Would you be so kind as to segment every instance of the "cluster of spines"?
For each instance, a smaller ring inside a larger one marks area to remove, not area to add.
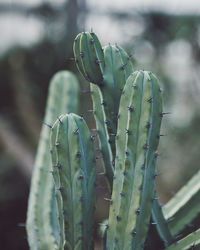
[[[92,239],[95,207],[95,180],[96,168],[94,164],[94,153],[93,144],[89,130],[83,118],[73,114],[68,114],[60,116],[51,129],[51,141],[52,159],[55,184],[61,195],[62,201],[59,213],[63,215],[65,240],[64,249],[91,249],[93,243]]]
[[[28,207],[26,227],[28,236],[28,240],[31,250],[46,249],[58,249],[61,240],[60,233],[60,228],[58,218],[59,216],[55,196],[54,182],[51,173],[51,165],[49,141],[50,128],[58,116],[63,113],[72,112],[78,112],[79,86],[74,74],[67,71],[60,71],[54,75],[50,83],[46,108],[44,122],[41,133],[35,163],[30,192]]]
[[[161,119],[160,114],[162,111],[162,100],[157,81],[153,75],[149,72],[140,71],[131,74],[126,83],[120,103],[119,112],[119,116],[116,146],[116,155],[115,178],[113,183],[112,204],[110,208],[107,236],[107,249],[141,249],[145,239],[148,231],[154,192],[154,183],[156,152],[159,140],[157,136],[160,132]],[[146,124],[151,124],[148,129]]]

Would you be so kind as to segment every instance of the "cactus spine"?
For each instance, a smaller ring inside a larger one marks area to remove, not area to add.
[[[38,149],[36,157],[33,175],[32,179],[29,199],[26,225],[27,229],[28,239],[31,250],[46,249],[58,249],[58,247],[60,240],[58,216],[53,179],[50,173],[51,167],[49,140],[50,128],[47,126],[51,126],[55,120],[60,114],[68,112],[78,112],[78,100],[79,90],[78,83],[74,75],[67,71],[60,71],[52,79],[50,83],[49,92],[45,114],[44,123],[45,123],[42,127]]]
[[[95,187],[94,189],[96,169],[94,162],[94,155],[93,144],[89,130],[84,120],[80,117],[74,114],[67,114],[59,117],[51,129],[51,148],[53,157],[52,158],[54,177],[55,183],[62,196],[62,202],[61,213],[63,213],[64,221],[65,242],[64,249],[91,249],[93,243],[92,239],[95,205]],[[55,162],[55,154],[56,156],[56,165]]]

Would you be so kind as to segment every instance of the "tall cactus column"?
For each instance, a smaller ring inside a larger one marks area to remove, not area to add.
[[[113,190],[108,223],[106,241],[106,249],[118,249],[122,250],[137,249],[143,249],[143,244],[149,227],[149,223],[151,214],[154,191],[154,186],[155,164],[157,155],[156,151],[158,146],[160,130],[162,109],[162,99],[159,86],[156,77],[150,72],[139,71],[131,74],[127,81],[120,101],[119,112],[119,117],[116,144],[116,163],[114,175]]]
[[[46,108],[44,122],[41,133],[37,152],[33,174],[31,184],[28,207],[26,227],[28,236],[29,245],[31,250],[46,250],[59,249],[59,245],[62,245],[63,236],[61,235],[58,217],[58,213],[55,196],[55,189],[53,179],[51,173],[51,165],[49,140],[50,128],[60,114],[71,112],[78,112],[79,100],[79,88],[77,80],[74,74],[68,71],[60,71],[54,75],[50,83]]]
[[[64,249],[88,250],[92,249],[93,243],[93,234],[95,203],[95,179],[96,169],[94,161],[94,151],[92,138],[89,130],[83,118],[73,114],[67,114],[61,116],[54,124],[51,131],[51,148],[52,152],[53,174],[56,187],[61,193],[62,200],[62,204],[60,208],[59,214],[63,214],[64,224],[65,242]]]

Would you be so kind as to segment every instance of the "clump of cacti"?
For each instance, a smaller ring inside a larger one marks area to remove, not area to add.
[[[198,199],[191,199],[198,196],[200,188],[196,176],[186,185],[192,190],[191,194],[184,197],[184,188],[162,209],[157,198],[155,187],[156,165],[160,135],[160,128],[163,115],[162,102],[162,95],[158,80],[152,72],[146,71],[133,71],[131,57],[120,47],[116,45],[109,45],[102,47],[98,37],[92,32],[84,32],[77,35],[73,47],[76,65],[81,74],[90,84],[90,90],[93,103],[93,110],[98,138],[99,150],[103,156],[104,174],[112,197],[106,199],[110,202],[109,217],[101,226],[102,249],[109,250],[129,250],[149,249],[145,245],[146,239],[150,237],[149,228],[152,223],[156,225],[157,232],[167,249],[188,249],[193,246],[200,246],[200,235],[199,230],[178,241],[176,236],[185,226],[184,221],[189,224],[199,212]],[[38,149],[29,200],[27,220],[27,230],[29,245],[32,250],[73,250],[89,250],[94,249],[93,233],[94,227],[96,169],[95,164],[95,152],[93,144],[94,137],[90,132],[83,118],[75,114],[78,110],[79,90],[77,80],[71,72],[61,71],[54,76],[51,82],[45,117]]]

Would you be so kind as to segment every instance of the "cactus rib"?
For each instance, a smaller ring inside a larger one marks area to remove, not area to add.
[[[102,96],[101,92],[98,86],[94,84],[90,83],[91,94],[93,102],[94,118],[95,116],[96,125],[98,133],[100,150],[103,156],[104,162],[104,170],[110,189],[112,188],[114,169],[113,171],[112,161],[113,163],[112,153],[109,142],[109,137],[107,129],[105,122],[106,121],[106,117],[104,111],[104,107],[102,104],[103,99]]]

